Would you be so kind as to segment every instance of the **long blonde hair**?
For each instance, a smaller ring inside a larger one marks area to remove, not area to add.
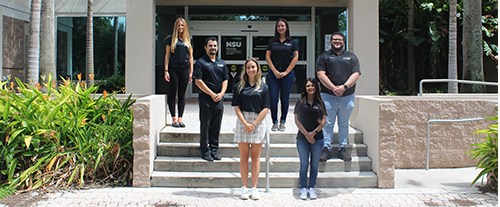
[[[257,67],[256,82],[256,86],[253,92],[257,91],[261,87],[262,83],[262,74],[260,65],[256,59],[252,58],[246,60],[245,64],[240,76],[240,81],[238,85],[238,92],[242,93],[241,92],[242,90],[245,86],[248,81],[249,76],[248,75],[246,72],[247,66],[247,64],[251,61],[255,63]]]
[[[185,20],[182,18],[178,18],[175,22],[174,24],[172,37],[171,42],[171,53],[174,53],[176,49],[176,44],[178,40],[179,36],[178,31],[178,25],[181,20],[184,25],[184,29],[183,34],[181,38],[183,42],[183,43],[187,48],[189,51],[191,48],[190,37],[187,24]]]

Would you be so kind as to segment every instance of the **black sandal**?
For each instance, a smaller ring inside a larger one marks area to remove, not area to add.
[[[178,122],[178,125],[183,128],[185,127],[185,124],[182,122]]]
[[[173,122],[172,126],[175,127],[180,127],[179,123],[177,122]]]

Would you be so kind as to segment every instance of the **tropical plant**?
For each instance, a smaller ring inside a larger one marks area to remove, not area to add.
[[[133,151],[132,147],[133,121],[131,106],[135,101],[131,99],[131,95],[125,100],[115,99],[114,94],[109,94],[105,91],[99,97],[95,93],[98,87],[93,85],[87,88],[86,83],[81,81],[81,74],[78,82],[74,83],[68,79],[55,90],[56,82],[49,76],[47,82],[34,86],[26,85],[16,78],[17,84],[5,82],[0,82],[0,138],[0,182],[4,192],[9,189],[34,189],[46,184],[51,184],[55,186],[65,186],[77,183],[81,186],[87,180],[101,181],[108,180],[124,185],[131,184],[131,175]],[[46,88],[47,94],[41,92],[42,87]]]
[[[498,189],[498,117],[489,117],[488,119],[494,120],[497,122],[495,124],[488,126],[488,129],[483,129],[474,131],[474,133],[484,133],[488,136],[480,143],[476,143],[471,146],[479,147],[474,149],[466,152],[475,159],[479,158],[476,168],[483,169],[473,181],[471,185],[475,184],[481,177],[486,176],[488,186],[494,189]]]

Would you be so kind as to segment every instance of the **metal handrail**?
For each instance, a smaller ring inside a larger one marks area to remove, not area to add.
[[[454,82],[459,83],[476,84],[485,85],[498,86],[498,83],[491,82],[475,81],[464,80],[448,79],[422,79],[419,83],[419,96],[422,96],[423,92],[423,83],[434,82]]]
[[[426,159],[426,170],[429,170],[429,164],[430,138],[430,123],[433,122],[464,122],[473,121],[486,120],[483,118],[469,118],[465,119],[453,119],[449,120],[441,119],[429,119],[427,122],[427,140]]]
[[[266,163],[266,192],[269,192],[269,170],[270,152],[270,127],[268,123],[268,121],[267,114],[265,119],[266,127]]]

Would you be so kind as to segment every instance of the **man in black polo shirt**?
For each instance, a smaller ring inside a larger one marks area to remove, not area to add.
[[[198,99],[199,99],[200,134],[200,143],[201,157],[207,161],[220,160],[221,158],[217,154],[219,143],[219,137],[223,112],[223,97],[227,87],[229,77],[226,65],[224,61],[216,56],[218,48],[217,40],[214,36],[206,39],[205,44],[206,55],[197,60],[194,66],[193,79],[200,90]]]
[[[339,142],[338,151],[339,149],[338,157],[346,161],[351,161],[351,157],[346,151],[348,140],[349,122],[352,111],[354,107],[354,99],[355,85],[361,73],[359,62],[357,56],[350,52],[344,50],[345,38],[343,34],[339,32],[334,32],[330,41],[332,49],[321,54],[316,63],[316,67],[317,75],[321,83],[321,96],[324,102],[327,113],[327,121],[323,130],[324,138],[324,147],[319,161],[325,161],[330,158],[332,146],[331,146],[334,124],[338,116],[338,138]]]

